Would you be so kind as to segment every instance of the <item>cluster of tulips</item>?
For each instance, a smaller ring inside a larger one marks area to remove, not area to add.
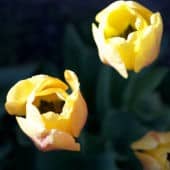
[[[41,151],[60,150],[80,151],[80,144],[76,140],[79,136],[82,129],[86,123],[88,110],[87,105],[80,90],[80,84],[77,76],[72,70],[65,70],[64,75],[66,83],[57,78],[46,75],[35,75],[30,78],[19,81],[10,89],[7,95],[5,106],[7,112],[11,115],[15,115],[18,124],[22,130],[34,143]],[[128,70],[138,72],[145,67],[149,65],[157,58],[159,54],[163,28],[162,18],[159,12],[155,13],[138,3],[133,1],[121,1],[115,1],[96,15],[95,21],[92,25],[92,29],[93,37],[97,47],[99,57],[102,63],[106,64],[112,67],[124,78],[128,78]],[[146,135],[132,144],[131,147],[134,151],[135,155],[139,158],[145,170],[166,170],[170,169],[170,132],[159,132],[154,131],[146,133]]]

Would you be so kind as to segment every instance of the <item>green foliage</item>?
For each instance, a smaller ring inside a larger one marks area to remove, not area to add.
[[[124,94],[124,103],[125,107],[133,108],[133,106],[143,98],[147,98],[160,83],[166,74],[168,70],[165,68],[161,68],[155,67],[157,68],[151,68],[142,72],[138,74],[133,75],[131,76],[128,84]]]

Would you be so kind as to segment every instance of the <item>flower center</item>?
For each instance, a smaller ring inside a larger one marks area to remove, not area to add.
[[[167,160],[170,161],[170,153],[167,153]]]
[[[141,12],[138,12],[129,8],[124,4],[121,4],[120,6],[114,9],[106,15],[105,22],[102,22],[105,24],[101,24],[101,28],[103,29],[104,27],[104,34],[106,39],[109,39],[115,37],[122,37],[126,39],[130,33],[141,30],[148,26],[148,23],[147,18],[146,18],[139,13]]]
[[[59,115],[62,111],[63,106],[65,102],[63,101],[51,101],[49,102],[44,100],[40,100],[40,103],[38,108],[39,108],[40,113],[45,113],[51,111],[57,113],[59,113]]]
[[[128,35],[133,32],[137,30],[130,25],[129,24],[126,30],[125,28],[125,31],[118,36],[125,38],[126,40],[128,36]]]

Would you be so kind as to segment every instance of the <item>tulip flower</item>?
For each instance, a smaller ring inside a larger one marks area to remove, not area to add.
[[[45,151],[60,149],[76,151],[80,151],[80,144],[75,141],[75,140],[79,135],[86,121],[87,115],[87,107],[84,99],[80,91],[78,78],[74,72],[66,70],[64,74],[68,85],[60,80],[56,78],[45,75],[37,75],[27,79],[19,81],[8,91],[5,107],[8,113],[12,115],[16,115],[17,122],[24,133],[29,137],[30,137],[35,144],[40,150]]]
[[[96,25],[94,22],[92,25],[92,31],[94,39],[98,49],[98,53],[100,58],[103,63],[109,65],[117,70],[124,78],[128,78],[128,70],[139,72],[141,69],[150,64],[156,59],[159,53],[161,40],[163,29],[163,25],[161,16],[159,12],[155,12],[155,13],[136,2],[132,1],[121,1],[116,1],[111,4],[96,15]]]
[[[135,154],[137,157],[141,162],[144,168],[144,170],[170,170],[170,132],[155,132],[153,131],[146,134],[146,135],[132,144],[132,149],[134,150]]]

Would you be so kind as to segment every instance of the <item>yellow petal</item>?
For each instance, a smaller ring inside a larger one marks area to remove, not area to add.
[[[157,147],[161,144],[169,144],[170,142],[170,132],[158,132],[153,131],[149,132],[143,137],[137,141],[132,144],[132,148],[136,150],[151,150]]]
[[[103,35],[102,30],[101,30],[94,25],[96,24],[93,24],[92,27],[93,36],[95,41],[98,48],[98,50],[99,56],[102,62],[109,65],[113,67],[125,78],[129,77],[128,76],[127,71],[125,65],[122,60],[118,52],[112,44],[107,43]]]
[[[47,126],[47,122],[44,122],[44,121],[43,117],[39,114],[38,110],[33,105],[29,104],[27,106],[28,111],[29,111],[26,118],[18,117],[16,118],[19,125],[23,132],[32,139],[37,147],[41,150],[45,151],[57,149],[62,149],[79,151],[80,149],[80,145],[77,143],[76,143],[74,139],[70,134],[63,131],[58,130],[52,127],[52,129],[45,127]],[[48,122],[51,127],[53,123],[55,123],[56,120],[51,119],[52,122]],[[66,127],[66,124],[62,124],[65,125]]]
[[[79,89],[79,82],[77,77],[75,73],[70,71],[66,70],[64,75],[66,80],[71,87],[72,88],[72,92],[70,96],[69,96],[65,102],[65,104],[63,110],[63,114],[69,117],[71,131],[73,136],[78,137],[80,133],[80,132],[84,125],[86,121],[87,117],[87,107],[83,97],[82,96]]]
[[[26,119],[28,119],[28,120],[36,123],[43,124],[42,118],[40,113],[38,109],[31,103],[27,103],[26,108],[27,114],[26,115]]]
[[[134,22],[135,17],[127,7],[125,4],[125,2],[118,7],[106,15],[108,15],[106,21],[101,23],[102,24],[104,24],[104,26],[102,26],[104,29],[105,38],[107,38],[121,35],[127,28],[130,24]],[[126,17],[126,21],[125,19]]]
[[[51,93],[54,91],[54,94],[57,88],[61,88],[64,90],[68,89],[67,85],[58,79],[45,75],[36,75],[38,76],[34,76],[25,80],[22,80],[15,84],[9,91],[7,95],[5,106],[6,109],[9,114],[16,115],[25,115],[26,109],[26,102],[28,97],[32,92],[33,90],[37,92],[37,96],[39,95],[43,95]]]
[[[66,132],[70,134],[72,133],[70,126],[70,122],[68,118],[64,116],[57,114],[53,112],[48,112],[44,114],[42,114],[42,117],[44,124],[45,127],[50,130],[51,129],[60,129],[58,130]]]
[[[100,23],[101,22],[105,20],[106,20],[106,19],[108,15],[109,13],[110,15],[110,11],[111,12],[123,5],[125,5],[125,2],[120,0],[121,1],[117,1],[112,3],[106,8],[99,12],[96,16],[96,21]]]
[[[80,144],[76,143],[73,137],[67,133],[60,131],[59,131],[56,129],[47,130],[47,129],[37,122],[34,122],[25,118],[17,117],[17,121],[20,127],[27,136],[28,136],[33,140],[35,144],[40,150],[45,151],[53,150],[58,149],[63,149],[75,151],[79,151],[80,149]]]
[[[112,38],[108,40],[110,45],[111,45],[113,49],[113,46],[116,52],[117,52],[124,63],[125,67],[129,70],[133,70],[134,66],[135,57],[134,56],[133,42],[132,39],[130,42],[130,37],[133,37],[129,35],[128,40],[126,40],[123,38],[115,37],[117,38]],[[113,62],[112,64],[114,64]]]
[[[158,137],[157,133],[153,132],[150,132],[148,133],[143,137],[132,144],[132,149],[137,150],[150,150],[156,148],[159,144],[159,135]]]
[[[65,101],[69,95],[70,94],[65,93],[67,92],[62,89],[57,89],[56,94],[61,100]]]
[[[71,135],[67,134],[67,133],[52,129],[45,134],[44,134],[41,136],[33,138],[32,139],[37,147],[42,151],[58,150],[62,150],[79,151],[80,149],[80,144],[75,142],[75,140]]]
[[[75,99],[74,103],[72,105],[72,109],[70,109],[70,121],[71,129],[73,136],[78,137],[81,131],[85,124],[87,117],[87,107],[85,102],[80,92],[79,92],[76,98]]]
[[[46,130],[43,125],[44,124],[39,123],[41,122],[35,122],[34,120],[34,122],[25,118],[20,117],[16,117],[17,122],[19,126],[24,133],[31,138],[35,137],[33,136],[38,136],[38,135],[46,132]]]
[[[52,94],[56,94],[56,92],[60,90],[60,88],[56,87],[57,88],[50,88],[43,90],[40,91],[35,93],[35,97],[36,95],[37,97],[40,96],[48,96],[49,95],[50,96]],[[62,90],[63,89],[61,89],[61,90]]]
[[[35,107],[30,104],[28,107],[28,105],[27,105],[28,112],[26,118],[18,117],[16,117],[16,119],[19,125],[23,132],[29,136],[30,137],[32,137],[38,135],[40,133],[44,132],[45,130],[45,128],[42,121],[41,117],[38,112],[38,111]],[[29,107],[29,109],[28,108]]]
[[[135,152],[136,155],[139,159],[146,170],[158,169],[163,170],[169,170],[170,166],[169,160],[170,146],[170,132],[155,132],[153,131],[146,134],[146,135],[137,141],[132,144],[132,148]]]
[[[26,109],[26,101],[29,95],[33,89],[34,87],[30,81],[28,80],[21,80],[10,89],[7,95],[5,106],[6,109],[8,113],[14,115],[12,114],[19,115],[25,115]]]
[[[139,33],[137,39],[136,38],[135,50],[137,54],[135,58],[135,66],[134,70],[137,72],[141,70],[144,67],[152,63],[157,57],[159,53],[160,49],[160,45],[162,34],[163,24],[162,26],[162,21],[161,17],[159,13],[158,13],[151,15],[151,25],[147,27],[147,28],[140,32]]]
[[[30,80],[34,85],[35,88],[36,86],[36,91],[43,91],[47,89],[56,88],[61,88],[65,90],[68,88],[66,84],[60,80],[56,78],[46,75],[35,75],[37,76],[32,76],[34,77],[30,78]]]
[[[65,70],[64,75],[65,79],[72,89],[73,90],[79,90],[79,83],[78,79],[76,75],[73,71],[69,70]]]
[[[141,163],[143,166],[144,170],[163,170],[161,164],[160,166],[159,162],[157,162],[154,158],[149,155],[148,155],[145,153],[135,152],[135,154],[141,162]]]
[[[140,14],[149,22],[150,18],[151,14],[152,16],[152,11],[148,9],[142,5],[134,1],[126,1],[126,5],[131,9],[135,10],[136,12]]]
[[[27,111],[26,118],[18,117],[16,117],[16,119],[20,127],[25,134],[26,134],[30,137],[32,137],[39,134],[39,133],[43,133],[41,132],[45,131],[45,127],[43,121],[39,112],[37,108],[30,103],[27,103],[27,107],[26,105]]]

